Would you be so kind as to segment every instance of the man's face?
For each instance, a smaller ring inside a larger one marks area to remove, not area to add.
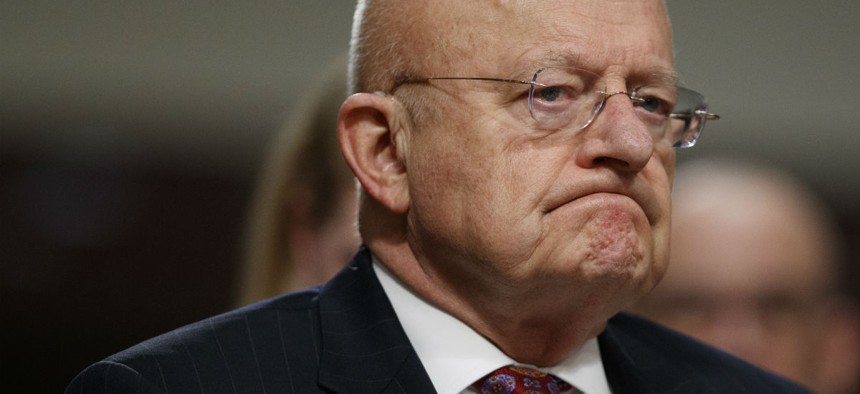
[[[710,180],[706,177],[693,180],[678,196],[673,227],[672,264],[663,282],[639,307],[638,311],[666,325],[805,384],[812,384],[821,366],[826,349],[823,340],[828,337],[826,298],[831,255],[823,235],[828,233],[809,211],[809,205],[799,202],[794,191],[763,177],[744,181],[720,179]]]
[[[486,286],[541,287],[549,282],[598,298],[614,311],[649,289],[662,277],[667,258],[671,185],[674,168],[674,152],[671,147],[655,144],[633,105],[624,95],[611,96],[593,123],[584,130],[566,129],[550,132],[530,128],[526,99],[528,86],[472,81],[435,81],[429,86],[408,86],[411,95],[426,95],[430,120],[413,126],[405,159],[409,179],[410,209],[408,213],[409,243],[427,272],[451,282],[468,280],[476,293]],[[529,79],[536,69],[547,65],[575,66],[598,74],[610,92],[627,91],[661,81],[673,70],[670,31],[661,1],[570,1],[488,6],[480,2],[458,2],[445,6],[440,4],[434,33],[442,54],[425,73],[431,76],[474,76]]]

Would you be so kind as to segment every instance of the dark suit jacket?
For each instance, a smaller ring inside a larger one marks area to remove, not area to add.
[[[326,392],[347,393],[431,393],[435,391],[372,269],[369,251],[363,247],[347,267],[322,288],[282,296],[195,323],[146,341],[88,367],[75,378],[67,389],[67,393],[302,393]],[[641,319],[622,313],[610,320],[606,329],[598,338],[608,379],[615,393],[799,393],[805,390],[741,361]]]

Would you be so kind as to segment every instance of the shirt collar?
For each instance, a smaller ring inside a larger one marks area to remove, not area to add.
[[[441,393],[461,393],[477,380],[500,367],[512,364],[523,365],[510,358],[489,341],[463,322],[430,304],[418,296],[395,277],[373,255],[373,268],[403,328],[437,391]],[[552,367],[539,369],[561,378],[586,393],[610,393],[596,337],[592,338],[560,363]]]

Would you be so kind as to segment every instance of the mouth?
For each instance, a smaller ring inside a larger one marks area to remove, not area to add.
[[[656,202],[651,194],[617,188],[610,188],[587,191],[583,193],[569,195],[553,203],[545,210],[545,214],[550,214],[569,209],[577,211],[594,212],[611,210],[643,215],[649,224],[654,224],[659,218]]]

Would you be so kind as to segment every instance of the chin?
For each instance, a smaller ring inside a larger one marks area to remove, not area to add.
[[[626,253],[589,253],[587,258],[582,264],[581,268],[586,281],[597,284],[602,287],[623,295],[624,305],[646,295],[656,285],[659,273],[655,272],[654,259],[649,255],[641,252],[640,248],[629,248]]]
[[[583,267],[586,279],[591,282],[600,283],[605,286],[614,288],[623,287],[629,287],[637,293],[641,290],[650,290],[651,277],[650,264],[643,260],[632,257],[622,261],[614,260],[596,260],[588,261]]]
[[[597,274],[613,276],[626,276],[637,275],[650,264],[650,259],[646,259],[638,238],[635,233],[625,233],[614,236],[604,237],[593,237],[589,240],[584,258],[584,263],[586,270]]]

